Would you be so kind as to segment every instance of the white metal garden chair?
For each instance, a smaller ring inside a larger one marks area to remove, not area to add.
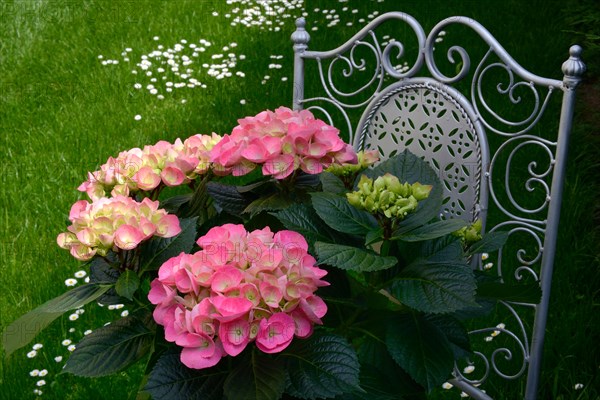
[[[580,59],[581,47],[571,46],[570,57],[562,65],[563,81],[538,76],[521,67],[482,25],[468,17],[451,17],[439,22],[428,35],[412,16],[399,12],[391,12],[379,16],[339,47],[328,51],[308,51],[309,37],[303,17],[296,21],[296,30],[292,35],[295,55],[293,104],[295,109],[307,108],[321,113],[348,135],[356,150],[376,148],[384,160],[405,148],[426,159],[438,173],[444,184],[445,203],[441,212],[443,217],[456,217],[468,220],[482,219],[486,232],[498,229],[510,231],[509,242],[501,251],[492,267],[503,280],[538,281],[543,293],[540,304],[502,303],[512,321],[499,326],[482,327],[471,331],[476,359],[468,362],[478,366],[477,374],[467,374],[457,366],[452,384],[477,399],[491,399],[479,387],[493,374],[508,379],[527,378],[525,399],[535,399],[540,375],[540,366],[547,317],[568,143],[572,122],[576,88],[586,67]],[[470,55],[463,47],[455,46],[443,49],[444,30],[456,25],[469,27],[488,47],[472,64]],[[561,114],[554,134],[548,134],[548,126],[537,122],[554,119]],[[520,164],[527,177],[521,182],[513,182],[513,171]],[[345,92],[339,88],[339,79],[358,85],[354,91]],[[319,80],[305,81],[305,67],[308,76],[309,61]],[[560,113],[552,111],[552,98],[562,96]],[[439,66],[435,55],[446,51],[449,62]],[[384,36],[377,33],[390,24],[399,28]],[[503,99],[508,107],[500,111],[493,107]],[[513,346],[497,341],[500,336],[512,342]],[[315,82],[315,96],[306,94]],[[477,350],[477,343],[484,344],[485,350]],[[394,65],[398,62],[409,59],[404,65]],[[487,261],[478,266],[491,267]]]

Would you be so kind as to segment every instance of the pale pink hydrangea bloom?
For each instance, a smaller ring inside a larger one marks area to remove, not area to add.
[[[58,235],[57,242],[61,248],[69,249],[74,258],[84,261],[91,259],[95,254],[104,255],[111,249],[131,250],[137,247],[141,242],[154,236],[165,237],[173,237],[180,233],[181,229],[178,218],[159,208],[159,202],[145,198],[141,203],[125,196],[117,195],[112,198],[101,198],[91,203],[85,200],[80,200],[73,204],[68,218],[73,224],[68,227],[68,231]]]
[[[357,163],[357,156],[353,149],[339,137],[339,130],[314,117],[309,110],[293,111],[285,107],[280,107],[274,111],[266,110],[253,117],[248,117],[238,120],[239,125],[235,127],[230,135],[225,135],[221,141],[214,146],[210,153],[210,160],[215,163],[215,172],[222,175],[230,174],[240,176],[251,172],[257,165],[261,165],[263,175],[271,175],[277,179],[284,179],[298,169],[310,174],[317,174],[332,164]]]
[[[148,298],[155,305],[154,320],[165,327],[165,339],[182,347],[181,360],[187,367],[199,369],[213,366],[225,355],[235,356],[241,353],[250,342],[255,341],[258,348],[265,353],[278,353],[290,344],[294,336],[304,338],[312,335],[314,323],[319,325],[328,308],[323,300],[314,294],[318,287],[329,285],[321,279],[326,275],[326,271],[316,267],[316,260],[307,252],[308,246],[302,235],[292,231],[281,231],[275,234],[268,228],[247,232],[243,225],[226,224],[212,229],[197,241],[202,250],[191,255],[183,253],[165,262],[158,271],[158,278],[152,282]]]
[[[172,144],[166,141],[160,141],[154,145],[145,146],[143,149],[135,148],[120,153],[116,158],[110,157],[107,162],[97,171],[88,173],[88,180],[81,184],[77,190],[87,193],[91,200],[95,200],[108,195],[127,195],[138,190],[151,191],[158,187],[161,183],[167,186],[177,186],[189,182],[198,176],[207,172],[209,168],[209,152],[222,137],[214,133],[210,135],[194,135],[182,142],[179,138]]]

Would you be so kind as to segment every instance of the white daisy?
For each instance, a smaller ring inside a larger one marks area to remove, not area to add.
[[[77,284],[77,280],[73,278],[70,278],[65,280],[65,285],[71,287],[76,285]]]

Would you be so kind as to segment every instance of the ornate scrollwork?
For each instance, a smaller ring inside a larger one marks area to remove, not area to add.
[[[458,82],[464,78],[469,73],[470,67],[470,58],[467,52],[463,47],[455,46],[450,47],[447,51],[447,59],[452,64],[457,65],[454,56],[455,54],[459,54],[461,67],[457,74],[453,77],[449,77],[443,74],[438,68],[434,60],[433,52],[434,54],[433,42],[430,43],[430,39],[429,38],[434,37],[431,33],[428,40],[425,52],[425,58],[429,69],[433,77],[438,80],[447,84]],[[437,38],[437,32],[435,36]]]
[[[460,70],[453,76],[445,76],[437,66],[434,55],[434,43],[441,30],[452,24],[462,24],[471,28],[490,46],[488,50],[478,63],[471,82],[471,101],[485,127],[489,130],[501,135],[512,136],[523,134],[529,131],[538,121],[545,111],[550,97],[554,89],[563,86],[560,81],[540,77],[530,73],[519,65],[484,27],[475,21],[464,17],[453,17],[444,20],[437,24],[427,37],[426,46],[424,50],[426,63],[430,72],[435,79],[448,84],[457,82],[465,78],[469,73],[471,65],[471,59],[464,47],[454,45],[447,50],[447,60],[454,65],[460,65]],[[501,82],[495,86],[499,95],[507,95],[510,102],[514,105],[521,103],[521,98],[514,95],[517,88],[524,87],[529,88],[534,97],[534,104],[533,109],[523,120],[511,121],[499,115],[486,101],[482,91],[482,80],[489,70],[502,68],[508,74],[508,82],[504,88]],[[520,128],[515,133],[497,128],[498,123],[509,128]],[[548,89],[541,104],[540,103],[541,96],[537,85]],[[501,61],[486,65],[492,53],[498,57]],[[460,57],[460,61],[456,60],[456,55]],[[515,80],[516,75],[522,80]]]
[[[479,351],[474,351],[475,359],[467,359],[465,361],[469,369],[461,369],[457,363],[455,366],[454,375],[459,379],[467,382],[474,386],[478,386],[484,383],[489,377],[492,372],[505,379],[514,380],[522,376],[526,370],[530,355],[530,349],[527,331],[523,322],[519,314],[512,305],[506,302],[500,302],[509,312],[512,322],[508,324],[500,324],[494,327],[487,327],[473,330],[468,333],[472,336],[478,336],[486,333],[485,341],[492,343],[500,336],[508,337],[514,345],[510,349],[506,344],[502,344],[486,353]],[[515,362],[513,365],[517,367],[512,372],[505,369],[498,363],[502,360],[506,362]],[[516,327],[513,329],[506,328],[508,325]],[[478,371],[475,375],[471,375],[473,371]],[[519,358],[514,358],[517,353]]]
[[[491,196],[495,204],[505,215],[514,220],[539,224],[544,224],[544,220],[533,219],[529,216],[518,215],[503,204],[496,191],[493,179],[494,172],[504,173],[503,189],[510,205],[520,213],[532,215],[538,213],[547,208],[550,198],[550,189],[544,178],[549,177],[553,169],[555,162],[554,154],[550,148],[556,146],[556,143],[531,135],[523,135],[510,138],[500,145],[492,158],[488,174],[489,190]],[[531,193],[540,188],[543,192],[543,203],[536,207],[527,207],[519,203],[515,198],[511,189],[511,177],[515,175],[510,173],[515,155],[526,146],[536,146],[541,149],[548,157],[548,167],[539,173],[534,170],[538,167],[538,162],[534,161],[529,162],[527,169],[530,177],[524,183],[524,188],[527,192]],[[509,151],[507,160],[504,168],[497,166],[498,161],[507,149],[516,143],[518,143],[514,148]]]
[[[404,57],[404,45],[400,42],[395,40],[387,43],[383,49],[377,36],[373,30],[367,30],[365,37],[370,38],[371,42],[363,40],[355,40],[345,53],[337,54],[330,60],[328,66],[324,67],[324,62],[327,58],[320,56],[316,58],[322,87],[330,100],[346,108],[358,108],[366,106],[382,89],[386,73],[397,79],[407,77],[419,68],[422,63],[420,55],[409,70],[404,73],[398,71],[391,61],[391,51],[397,48],[399,52],[397,58]],[[354,91],[346,92],[340,89],[335,81],[335,68],[340,61],[344,63],[341,76],[346,79],[355,79],[357,71],[362,72],[367,70],[368,65],[372,65],[372,72],[364,84]],[[357,58],[358,48],[367,48],[373,56],[373,63],[368,63],[365,57]],[[341,98],[359,98],[357,102],[351,103]],[[305,99],[304,102],[308,102],[314,99]]]
[[[514,71],[505,64],[497,62],[484,66],[491,52],[491,48],[482,59],[479,64],[475,72],[472,83],[471,94],[472,102],[474,107],[480,115],[482,123],[490,130],[498,134],[506,136],[512,136],[521,135],[529,131],[539,121],[547,107],[550,98],[553,92],[553,87],[548,87],[548,90],[544,97],[543,101],[540,105],[540,94],[537,87],[533,82],[521,81],[516,81]],[[522,100],[521,96],[515,96],[516,90],[522,87],[529,89],[533,97],[533,106],[524,119],[512,121],[505,118],[498,114],[488,103],[485,99],[482,82],[487,72],[493,69],[499,69],[506,72],[508,80],[503,88],[503,82],[499,82],[496,86],[497,92],[502,95],[507,95],[510,102],[514,105],[518,105]],[[505,130],[501,130],[494,126],[489,120],[488,115],[501,124],[508,127],[519,129],[511,133]]]
[[[381,89],[383,82],[383,78],[381,62],[381,51],[377,37],[374,32],[369,32],[374,44],[368,42],[357,40],[351,48],[348,57],[339,54],[331,60],[327,69],[327,79],[324,78],[322,61],[319,57],[317,60],[322,85],[328,96],[331,100],[347,108],[355,108],[363,106],[367,104],[370,98],[357,104],[350,104],[342,102],[337,96],[346,97],[356,96],[365,91],[369,88],[377,81],[374,91],[375,92]],[[366,69],[367,61],[362,57],[358,63],[356,60],[355,51],[359,46],[363,46],[372,51],[375,59],[375,69],[371,77],[364,85],[352,92],[343,92],[336,86],[333,76],[333,71],[335,66],[338,61],[343,61],[348,69],[343,68],[342,73],[343,78],[352,78],[356,71]]]
[[[316,60],[321,86],[326,95],[320,97],[302,98],[296,99],[296,103],[308,105],[320,101],[324,101],[338,108],[342,108],[347,110],[365,107],[382,89],[387,76],[397,79],[408,77],[420,69],[423,63],[423,54],[419,50],[416,54],[416,58],[408,71],[400,71],[391,61],[393,49],[397,50],[397,59],[405,58],[404,44],[393,39],[386,43],[381,43],[374,30],[385,21],[398,20],[409,25],[415,33],[418,43],[418,48],[423,48],[425,41],[425,34],[419,23],[412,17],[403,13],[389,13],[375,19],[344,44],[336,49],[324,52],[317,52],[305,51],[305,48],[298,48],[303,59],[312,59]],[[304,40],[305,36],[296,33],[304,33],[305,22],[300,18],[297,22],[298,29],[292,37],[292,41]],[[348,82],[356,83],[361,78],[363,78],[358,88],[347,91],[341,89],[342,84],[348,85]],[[345,112],[344,122],[350,125],[349,136],[353,136],[354,132],[352,123]],[[369,56],[363,55],[359,56],[360,49],[366,49]],[[359,73],[369,71],[367,76],[359,77]],[[342,69],[337,68],[342,64]],[[342,72],[336,75],[336,71]],[[338,81],[342,77],[344,81]]]
[[[543,254],[543,236],[545,232],[544,227],[523,222],[510,220],[497,224],[491,231],[507,230],[510,239],[515,233],[521,233],[527,235],[530,239],[529,243],[525,240],[518,240],[519,245],[515,252],[515,257],[518,265],[514,270],[513,276],[516,281],[525,281],[524,273],[532,277],[534,281],[538,282],[539,278],[538,274],[533,267],[540,262]],[[505,280],[506,277],[503,270],[504,249],[501,248],[496,268],[499,277]],[[525,249],[525,244],[530,244],[534,250]]]
[[[404,45],[399,40],[393,40],[386,45],[383,51],[381,60],[383,67],[387,74],[396,79],[401,79],[413,76],[421,67],[423,63],[423,58],[420,54],[413,64],[412,67],[404,72],[399,71],[391,60],[391,54],[393,49],[397,49],[398,53],[396,59],[399,61],[405,56]]]

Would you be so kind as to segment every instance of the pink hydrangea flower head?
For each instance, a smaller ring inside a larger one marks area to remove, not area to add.
[[[215,163],[215,170],[220,175],[232,174],[238,176],[249,173],[258,165],[262,165],[262,173],[278,179],[284,179],[300,168],[307,174],[316,174],[333,164],[358,162],[356,154],[350,145],[346,144],[339,136],[339,130],[314,117],[309,110],[295,111],[285,107],[280,107],[274,111],[266,110],[253,117],[248,117],[238,120],[239,125],[234,128],[231,133],[213,147],[210,153],[210,160]]]
[[[177,235],[181,231],[178,218],[173,215],[168,215],[165,210],[158,209],[159,203],[146,198],[140,203],[129,197],[123,196],[118,196],[111,198],[101,198],[91,203],[85,200],[78,201],[72,206],[69,218],[72,224],[67,228],[68,232],[59,234],[57,238],[57,244],[62,248],[70,250],[71,254],[79,260],[84,261],[91,259],[95,254],[106,255],[109,250],[131,250],[137,247],[142,242],[149,239],[153,236],[170,237]]]
[[[221,140],[221,136],[214,133],[210,135],[195,135],[183,141],[177,138],[173,144],[166,141],[160,141],[153,145],[146,145],[143,149],[135,148],[122,152],[115,158],[111,157],[96,171],[88,173],[88,179],[79,186],[78,190],[87,193],[91,200],[95,200],[108,195],[114,196],[123,195],[127,196],[140,190],[149,192],[161,186],[176,186],[187,183],[194,179],[199,175],[205,174],[210,168],[210,150]]]
[[[320,324],[327,310],[325,303],[314,293],[318,288],[329,284],[322,279],[327,272],[316,267],[316,261],[308,252],[308,244],[302,235],[291,231],[282,231],[274,233],[268,228],[247,232],[243,225],[228,224],[212,228],[196,241],[202,249],[193,255],[182,254],[167,261],[160,267],[157,278],[152,282],[148,300],[157,307],[154,313],[154,320],[165,327],[165,338],[184,348],[182,352],[182,362],[192,368],[208,368],[226,355],[237,356],[253,341],[261,351],[268,353],[280,352],[290,344],[294,336],[303,338],[312,335],[314,324]],[[275,132],[279,129],[277,124],[273,124],[270,113],[261,114],[258,121],[244,120],[246,126],[266,124]]]

